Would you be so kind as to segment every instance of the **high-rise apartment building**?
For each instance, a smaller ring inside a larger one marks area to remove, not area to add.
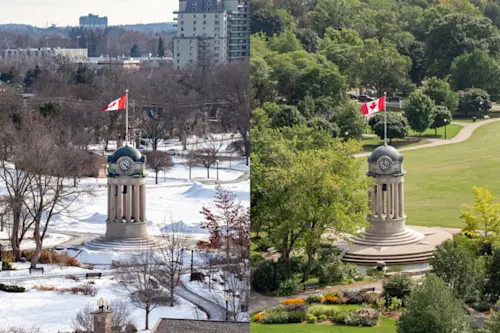
[[[100,17],[97,15],[90,14],[87,16],[81,16],[79,22],[80,22],[80,26],[81,28],[94,29],[100,28],[101,29],[105,29],[108,25],[108,18],[106,17]]]
[[[174,67],[180,69],[192,64],[213,63],[211,64],[225,63],[238,60],[249,55],[250,25],[250,9],[249,0],[179,0],[179,10],[175,12],[177,16],[177,32],[173,44]]]

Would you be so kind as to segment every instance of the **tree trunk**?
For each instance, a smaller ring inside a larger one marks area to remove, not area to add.
[[[4,214],[0,215],[0,232],[3,232],[4,230]]]
[[[311,251],[308,251],[308,259],[306,267],[303,275],[302,282],[304,282],[308,281],[308,279],[312,270],[315,259],[316,248]]]
[[[192,176],[191,175],[192,167],[190,164],[189,169],[189,180],[191,180]]]
[[[435,136],[437,136],[437,126],[435,129]]]
[[[392,145],[392,138],[389,138],[389,144]]]
[[[150,309],[148,305],[145,310],[146,314],[145,321],[145,330],[148,330],[149,328],[149,317]]]
[[[171,281],[170,298],[170,306],[173,307],[174,305],[174,294],[175,284],[174,286],[175,281],[174,280],[175,276],[174,272],[170,272],[171,277]]]
[[[156,171],[155,182],[155,184],[158,184],[158,171]]]
[[[211,178],[210,177],[210,167],[207,167],[207,179]]]
[[[40,225],[41,221],[39,219],[36,223],[35,221],[35,226],[34,237],[36,245],[35,251],[32,258],[31,259],[31,263],[30,268],[36,268],[37,263],[40,257],[42,249],[42,242],[40,234]]]

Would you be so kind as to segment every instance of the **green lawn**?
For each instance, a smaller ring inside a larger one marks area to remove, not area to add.
[[[463,224],[459,217],[461,211],[472,203],[473,199],[472,186],[474,185],[486,187],[500,198],[500,179],[498,175],[500,170],[500,121],[479,127],[468,140],[455,144],[415,150],[404,152],[404,167],[407,172],[405,179],[405,212],[407,216],[407,224],[413,225],[452,227],[461,228]],[[362,162],[362,170],[366,172],[367,164]]]
[[[415,139],[393,139],[391,145],[398,148],[408,147],[430,143],[430,141],[424,138],[420,139]],[[383,140],[377,137],[373,138],[362,139],[362,151],[366,152],[370,152],[380,145],[383,144]]]
[[[445,128],[443,127],[437,129],[437,134],[436,136],[436,131],[433,129],[428,129],[424,132],[422,134],[423,137],[439,138],[444,139]],[[456,136],[463,127],[463,126],[458,125],[454,124],[449,124],[451,125],[446,126],[446,139],[451,139]],[[410,129],[409,132],[409,136],[418,136],[421,134]]]
[[[273,325],[269,324],[265,325],[253,323],[250,324],[250,329],[252,333],[311,333],[309,332],[318,333],[396,333],[396,323],[394,320],[386,318],[382,318],[382,325],[375,327],[359,327],[341,326],[329,324],[281,324]]]

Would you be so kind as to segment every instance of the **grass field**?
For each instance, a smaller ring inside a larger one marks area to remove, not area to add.
[[[500,125],[499,121],[479,127],[468,140],[455,144],[415,150],[404,152],[404,168],[407,172],[405,179],[405,212],[407,216],[407,224],[412,225],[451,227],[461,228],[463,224],[459,217],[461,211],[473,202],[472,185],[484,186],[500,197]],[[363,162],[361,170],[366,171],[367,165]]]
[[[428,129],[424,132],[422,134],[423,137],[434,138],[439,138],[444,139],[445,128],[443,127],[442,127],[437,129],[437,135],[435,134],[436,132],[434,129]],[[458,125],[454,124],[451,124],[446,126],[446,139],[451,139],[456,136],[463,127],[463,126]],[[410,129],[409,132],[409,136],[418,136],[421,134]]]
[[[281,324],[273,325],[269,324],[265,325],[253,323],[250,324],[250,329],[252,333],[330,333],[396,333],[396,323],[394,320],[386,318],[382,318],[382,325],[375,327],[360,327],[340,326],[329,324]]]

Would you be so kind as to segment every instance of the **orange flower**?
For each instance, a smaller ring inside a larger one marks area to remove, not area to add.
[[[256,313],[258,314],[255,314],[253,318],[255,322],[258,322],[262,320],[262,314],[260,313]]]
[[[347,303],[348,299],[349,298],[343,297],[341,299],[341,303],[343,304]]]
[[[290,305],[301,304],[305,303],[305,300],[301,298],[297,298],[293,299],[290,299],[284,300],[279,304],[284,305]]]

